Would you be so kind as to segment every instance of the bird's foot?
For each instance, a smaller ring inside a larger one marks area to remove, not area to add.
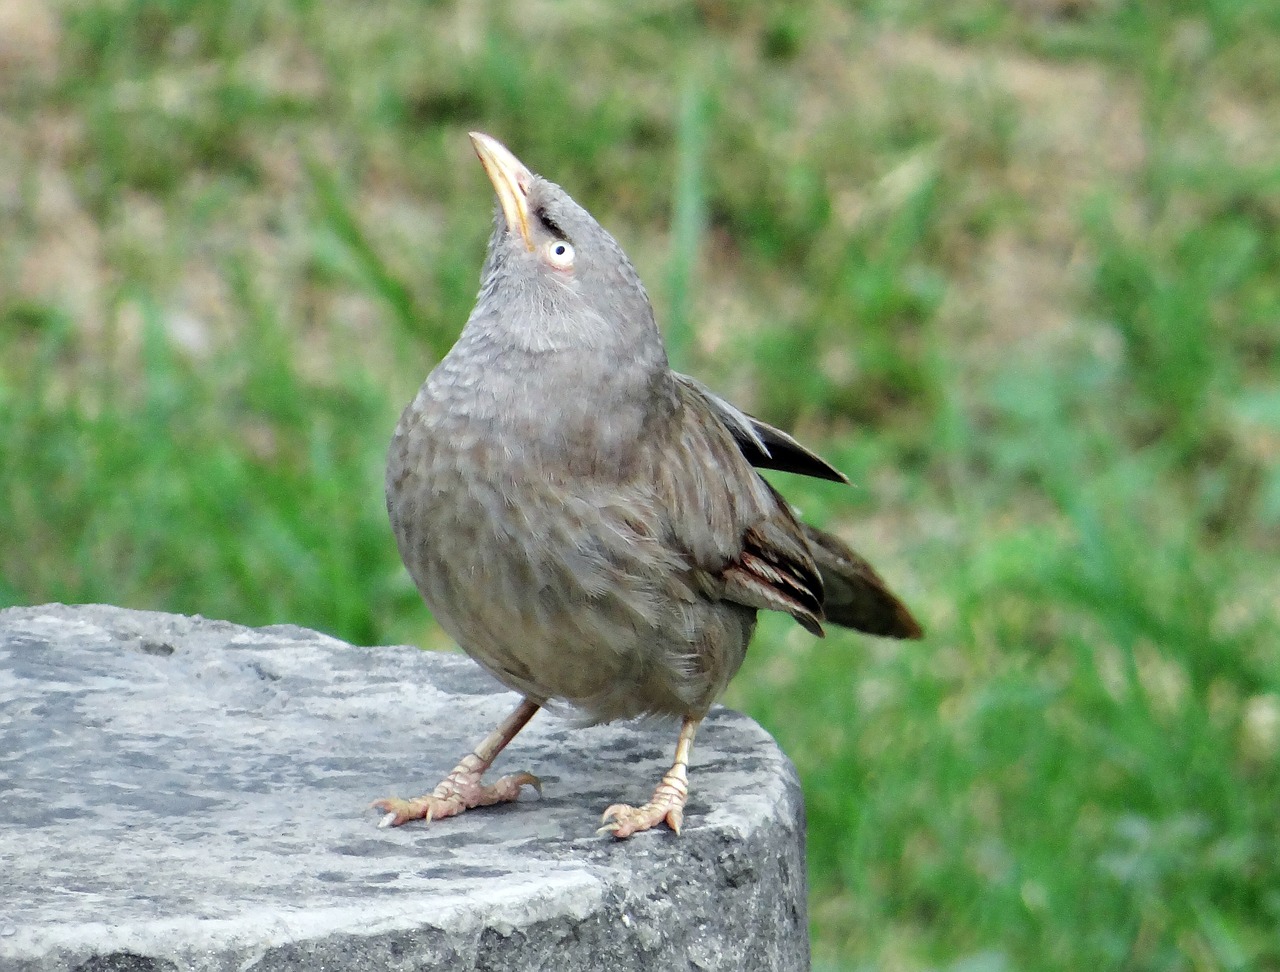
[[[597,833],[608,833],[619,840],[650,829],[665,821],[677,836],[681,830],[688,789],[686,768],[683,762],[678,762],[664,775],[649,802],[639,807],[623,804],[615,804],[606,809],[601,817],[603,825]]]
[[[411,799],[391,797],[374,801],[370,807],[386,812],[379,824],[380,828],[395,827],[413,820],[422,819],[428,822],[457,815],[467,809],[516,800],[523,785],[533,786],[541,795],[542,785],[538,778],[527,772],[522,772],[505,776],[491,784],[483,784],[480,779],[484,769],[475,755],[468,755],[430,794]]]

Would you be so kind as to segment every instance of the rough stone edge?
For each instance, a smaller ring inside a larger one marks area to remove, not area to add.
[[[770,817],[748,833],[709,819],[706,827],[681,835],[653,834],[647,838],[679,840],[699,875],[714,874],[714,880],[696,894],[707,907],[697,909],[681,885],[684,873],[646,873],[642,867],[619,867],[616,858],[639,846],[633,865],[648,858],[639,841],[590,844],[583,849],[583,872],[569,872],[562,892],[574,896],[569,914],[538,915],[537,899],[523,894],[499,895],[472,908],[459,904],[460,928],[421,923],[408,907],[389,908],[386,920],[364,931],[323,934],[326,923],[349,913],[347,909],[328,909],[279,916],[284,935],[317,937],[274,945],[238,944],[216,933],[235,923],[220,920],[194,921],[212,934],[179,951],[162,947],[139,954],[135,928],[118,951],[103,952],[99,932],[110,942],[111,925],[83,926],[86,947],[96,937],[94,952],[61,948],[40,959],[5,958],[0,939],[0,972],[51,972],[68,968],[81,972],[165,972],[183,969],[237,972],[323,968],[408,970],[426,968],[490,969],[553,968],[560,972],[635,968],[785,970],[809,968],[803,795],[792,763],[777,749],[784,792]],[[132,616],[171,627],[175,634],[221,628],[229,633],[249,627],[221,620],[101,605],[49,604],[0,610],[62,615],[69,610],[115,626]],[[349,645],[323,633],[293,625],[273,625],[255,629],[293,640]],[[777,940],[761,942],[757,930],[777,929]],[[768,851],[773,844],[785,850],[781,856]],[[770,839],[773,826],[786,832]],[[151,926],[159,937],[164,923]]]

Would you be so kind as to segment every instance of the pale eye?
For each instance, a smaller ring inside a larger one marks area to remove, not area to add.
[[[573,246],[565,240],[554,239],[547,242],[543,249],[546,260],[555,268],[565,270],[572,268],[574,261],[575,254]]]

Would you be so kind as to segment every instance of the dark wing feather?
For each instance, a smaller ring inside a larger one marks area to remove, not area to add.
[[[823,593],[821,576],[806,551],[793,549],[789,537],[779,544],[774,525],[767,522],[760,529],[753,528],[746,533],[743,552],[722,571],[726,598],[751,606],[783,611],[792,615],[795,620],[816,636],[823,637]]]
[[[738,443],[748,461],[754,466],[788,472],[849,485],[847,477],[825,460],[806,448],[788,434],[753,417],[748,416],[756,433],[768,448],[767,452],[760,451],[751,440],[739,439]]]
[[[804,446],[788,434],[740,410],[695,380],[685,375],[675,374],[676,381],[701,396],[712,408],[733,437],[745,458],[755,467],[773,469],[848,484],[847,477],[821,457]]]

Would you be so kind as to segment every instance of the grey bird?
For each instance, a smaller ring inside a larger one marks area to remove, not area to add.
[[[682,826],[690,751],[697,726],[740,667],[761,609],[783,611],[819,637],[824,621],[887,637],[919,638],[922,628],[866,561],[835,537],[800,522],[785,500],[753,467],[777,469],[847,483],[845,476],[787,434],[737,409],[693,379],[671,370],[646,291],[619,243],[561,188],[532,172],[493,137],[471,132],[471,139],[499,199],[477,302],[457,342],[429,376],[398,422],[389,453],[386,486],[387,509],[402,559],[439,624],[474,659],[524,701],[427,796],[376,800],[383,826],[447,817],[471,808],[515,799],[523,785],[541,786],[531,773],[513,774],[486,785],[480,777],[542,705],[567,704],[586,724],[653,715],[682,719],[674,762],[646,804],[609,806],[600,829],[621,839],[664,822],[677,834]]]

